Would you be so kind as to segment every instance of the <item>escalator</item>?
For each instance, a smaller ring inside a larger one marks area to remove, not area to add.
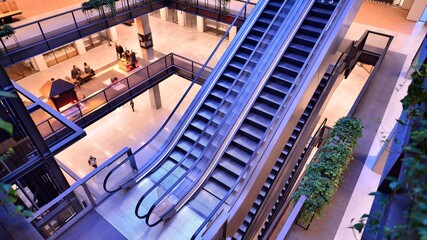
[[[137,203],[135,214],[140,218],[145,218],[149,212],[148,208],[156,204],[156,200],[167,194],[168,190],[190,170],[195,168],[198,162],[202,161],[201,157],[206,150],[208,146],[212,147],[213,138],[220,143],[218,131],[221,130],[227,132],[223,121],[231,118],[237,114],[230,111],[239,101],[246,101],[241,99],[248,96],[242,94],[245,89],[250,92],[252,88],[256,87],[256,82],[249,82],[252,73],[259,71],[257,67],[269,45],[272,41],[276,33],[286,19],[296,0],[290,0],[284,2],[280,0],[274,0],[266,2],[264,8],[229,62],[216,82],[200,103],[193,117],[183,129],[181,136],[177,137],[176,144],[172,144],[170,150],[165,154],[152,160],[163,159],[148,167],[148,171],[141,180],[149,188]],[[157,224],[157,220],[150,222],[146,223],[151,226]]]
[[[246,217],[234,236],[233,235],[233,239],[243,239],[248,228],[252,222],[270,189],[271,185],[275,182],[277,176],[280,171],[285,164],[286,160],[307,120],[315,107],[318,99],[319,99],[324,89],[329,78],[330,74],[326,73],[323,77],[318,86],[310,101],[305,109],[291,135],[291,136],[281,152],[281,153],[263,186]],[[294,176],[295,171],[293,171],[285,187],[287,187]],[[302,157],[304,156],[305,152],[304,150]]]
[[[212,202],[213,198],[217,199],[217,204],[209,207],[209,211],[204,212],[198,211],[206,220],[201,226],[202,229],[225,202],[230,201],[228,198],[233,192],[236,187],[250,165],[280,109],[290,97],[304,66],[308,61],[336,8],[339,2],[331,4],[316,1],[303,21],[296,34],[289,46],[255,101],[228,146],[223,152],[219,162],[204,182],[202,187],[197,193],[192,196],[192,200],[187,205],[193,209],[197,209],[207,202]],[[297,135],[292,134],[291,143],[296,139]],[[302,118],[306,118],[308,113],[304,113]],[[196,235],[202,230],[199,228]],[[298,124],[296,128],[302,127]]]

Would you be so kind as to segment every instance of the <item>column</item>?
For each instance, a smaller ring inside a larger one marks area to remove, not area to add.
[[[414,21],[417,22],[419,21],[426,7],[427,1],[427,0],[415,0],[410,8],[410,9],[406,18],[408,20]]]
[[[138,37],[140,44],[142,57],[146,60],[149,61],[155,58],[154,54],[153,43],[151,34],[151,30],[149,21],[148,14],[146,14],[142,16],[135,19],[136,24],[137,28]]]
[[[162,106],[160,92],[159,86],[158,84],[149,89],[149,94],[151,106],[154,109],[160,109]]]
[[[160,11],[160,19],[164,21],[167,21],[168,15],[168,9],[169,8],[166,7],[162,8],[158,11]]]
[[[112,26],[114,27],[111,27],[108,29],[107,30],[108,37],[110,41],[115,42],[119,41],[118,40],[118,35],[117,31],[116,26]]]
[[[200,32],[205,32],[205,27],[206,29],[205,22],[205,18],[201,16],[197,16],[197,31]]]
[[[235,37],[237,33],[237,28],[238,27],[234,26],[230,29],[229,34],[229,41],[231,42]]]
[[[41,72],[47,70],[48,68],[48,67],[44,58],[42,54],[41,54],[39,55],[38,55],[34,57],[33,58],[38,70]]]
[[[86,52],[86,50],[83,39],[79,39],[74,42],[75,44],[76,49],[79,55],[85,54]]]
[[[182,11],[177,11],[178,25],[181,26],[185,26],[185,23],[186,13]]]

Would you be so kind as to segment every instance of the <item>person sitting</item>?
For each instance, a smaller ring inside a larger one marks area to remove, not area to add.
[[[74,65],[73,64],[73,69],[71,71],[71,77],[74,79],[80,79],[81,77],[82,72],[79,68]]]
[[[84,72],[91,75],[95,75],[95,73],[93,69],[91,69],[89,65],[85,62],[84,63]]]

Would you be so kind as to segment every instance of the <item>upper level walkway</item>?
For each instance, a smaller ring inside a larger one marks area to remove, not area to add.
[[[234,19],[244,5],[246,7],[236,23],[237,27],[241,25],[254,7],[254,2],[247,5],[243,2],[234,0],[227,6],[225,10],[220,7],[219,0],[214,0],[194,1],[185,4],[179,1],[173,0],[122,0],[115,3],[116,9],[113,11],[107,7],[103,7],[99,10],[90,9],[92,10],[83,11],[80,4],[74,5],[74,8],[68,7],[63,11],[26,22],[22,21],[12,24],[15,33],[8,37],[4,37],[0,38],[1,42],[0,49],[2,56],[0,56],[0,62],[2,66],[8,66],[34,56],[61,46],[81,38],[127,21],[137,17],[165,7],[170,7],[220,21],[230,24]]]

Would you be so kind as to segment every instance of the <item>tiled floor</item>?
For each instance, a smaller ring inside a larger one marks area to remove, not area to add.
[[[136,148],[146,141],[162,122],[176,102],[188,82],[177,77],[173,77],[161,84],[163,108],[159,110],[153,110],[150,105],[147,92],[134,99],[136,112],[132,112],[130,106],[126,104],[107,116],[85,129],[88,135],[84,138],[56,156],[63,163],[82,177],[92,170],[87,164],[87,157],[91,154],[95,155],[100,163],[106,160],[125,145]],[[409,80],[405,78],[405,74],[417,49],[421,40],[425,36],[426,28],[421,24],[413,24],[412,31],[396,32],[382,24],[383,28],[373,27],[357,19],[352,25],[345,39],[357,40],[366,29],[375,30],[396,36],[389,50],[408,55],[391,100],[385,114],[378,133],[390,131],[401,110],[399,101],[405,93]],[[203,63],[220,38],[197,32],[191,29],[180,27],[175,24],[162,21],[156,18],[150,18],[153,35],[155,49],[163,53],[174,52],[199,62]],[[175,219],[161,227],[149,230],[142,226],[141,220],[132,219],[133,215],[134,195],[121,192],[108,200],[105,204],[98,208],[98,212],[106,214],[116,201],[124,201],[117,211],[122,211],[112,225],[120,228],[120,232],[129,239],[144,239],[140,233],[142,228],[146,229],[146,237],[160,234],[175,234],[169,227]],[[34,92],[48,79],[54,76],[61,76],[68,72],[70,67],[74,64],[79,64],[90,59],[90,64],[96,69],[107,63],[114,61],[116,56],[113,48],[105,44],[86,53],[54,66],[46,71],[19,81],[19,83]],[[351,230],[346,229],[350,219],[369,211],[371,199],[365,196],[369,192],[374,191],[380,175],[373,173],[370,169],[365,167],[362,172],[336,236],[335,239],[353,239]],[[362,70],[354,80],[348,80],[341,85],[332,99],[329,108],[325,112],[324,117],[331,119],[337,119],[345,114],[352,102],[349,97],[350,93],[357,94],[356,85],[360,87],[360,79],[366,74]],[[138,49],[138,45],[135,28],[119,25],[118,30],[120,38],[119,43],[126,46],[130,49]],[[373,144],[368,158],[375,158],[382,143],[378,140]],[[129,221],[133,224],[137,224],[138,232],[130,225],[123,227],[116,226],[121,221]],[[219,59],[226,46],[224,46],[215,56],[211,66]],[[142,185],[130,190],[135,193]],[[198,89],[194,89],[191,95],[195,95]],[[185,102],[188,106],[192,97]],[[369,179],[369,188],[365,183]],[[382,21],[380,16],[376,21]],[[373,4],[370,9],[377,7]],[[186,209],[182,212],[191,210]]]

